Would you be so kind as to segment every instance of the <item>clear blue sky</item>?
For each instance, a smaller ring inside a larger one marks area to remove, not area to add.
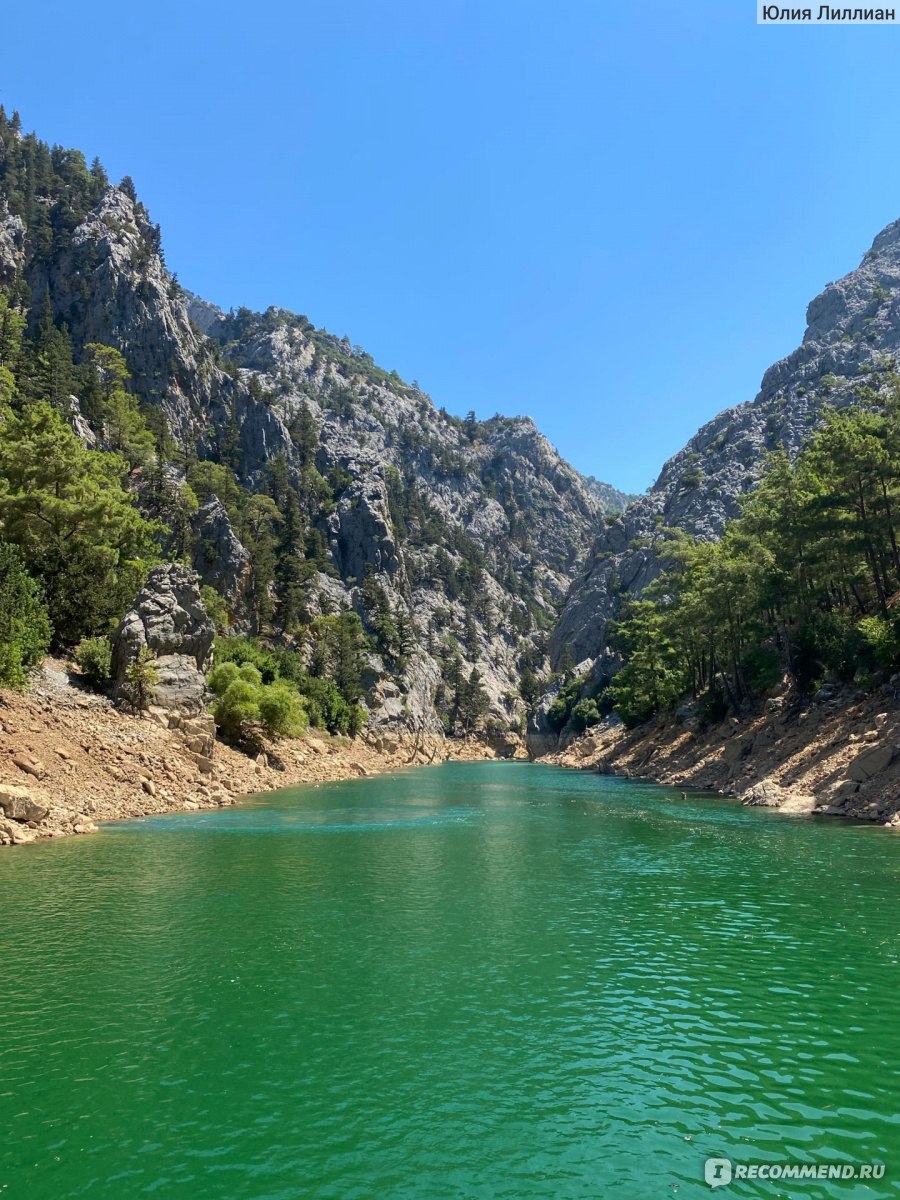
[[[854,267],[878,230],[900,214],[898,27],[757,27],[754,0],[514,0],[316,0],[257,0],[252,4],[159,0],[149,5],[45,3],[6,7],[0,99],[43,137],[99,155],[114,178],[129,172],[163,233],[168,262],[183,284],[226,307],[284,305],[362,346],[455,412],[530,414],[574,465],[631,491],[649,486],[665,458],[720,408],[753,397],[764,369],[800,341],[806,303],[827,282]]]

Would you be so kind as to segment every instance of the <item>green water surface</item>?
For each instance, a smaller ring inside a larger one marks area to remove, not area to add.
[[[522,1198],[706,1196],[703,1160],[716,1154],[742,1161],[884,1162],[881,1182],[735,1182],[717,1196],[875,1197],[900,1195],[900,838],[882,829],[777,814],[643,784],[527,763],[454,764],[255,798],[235,809],[111,824],[97,836],[0,851],[0,1200],[171,1198],[197,1200]]]

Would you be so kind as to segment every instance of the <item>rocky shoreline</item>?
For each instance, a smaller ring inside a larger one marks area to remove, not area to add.
[[[233,804],[241,796],[293,785],[347,779],[449,760],[526,756],[523,748],[511,739],[495,745],[476,740],[457,741],[429,735],[378,734],[351,740],[311,731],[308,736],[272,743],[255,760],[218,742],[210,756],[198,755],[181,732],[151,717],[134,717],[115,708],[109,700],[73,685],[64,663],[48,659],[27,692],[0,692],[0,846],[25,844],[44,839],[97,832],[99,822],[186,810],[209,809]]]
[[[900,709],[896,697],[883,693],[865,694],[855,690],[824,688],[813,703],[793,706],[785,696],[768,700],[763,711],[740,720],[732,718],[703,729],[689,708],[629,731],[623,725],[594,728],[555,751],[542,755],[540,761],[577,769],[649,779],[669,786],[712,790],[751,805],[763,805],[787,812],[834,815],[900,827]]]

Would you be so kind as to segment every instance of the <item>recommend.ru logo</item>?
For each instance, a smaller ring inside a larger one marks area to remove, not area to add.
[[[811,1179],[820,1181],[831,1180],[881,1180],[885,1174],[885,1165],[881,1163],[854,1164],[850,1163],[738,1163],[723,1157],[710,1157],[704,1162],[704,1181],[712,1188],[726,1186],[734,1180],[749,1179],[767,1181]]]

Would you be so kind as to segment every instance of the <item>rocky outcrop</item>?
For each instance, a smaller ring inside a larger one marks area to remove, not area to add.
[[[638,499],[637,495],[622,492],[611,485],[599,480],[592,476],[586,476],[584,480],[585,485],[599,503],[603,512],[612,514],[624,510],[633,502]]]
[[[20,217],[9,214],[5,201],[0,201],[0,284],[8,286],[13,283],[25,260],[25,227]]]
[[[243,615],[242,609],[250,574],[250,555],[235,533],[224,507],[216,496],[211,496],[199,509],[192,519],[192,528],[194,536],[193,566],[201,582],[214,588],[225,598],[231,613]]]
[[[787,813],[812,813],[817,807],[816,797],[810,793],[785,788],[769,780],[757,783],[738,797],[743,805],[776,808]]]
[[[608,630],[625,596],[638,596],[663,566],[654,546],[660,527],[677,527],[706,540],[719,537],[727,520],[738,513],[740,497],[756,484],[764,467],[766,452],[782,446],[793,458],[808,440],[826,405],[842,406],[855,401],[862,386],[877,390],[886,373],[894,369],[900,349],[900,222],[895,222],[878,235],[858,268],[826,289],[808,305],[806,331],[800,348],[767,370],[754,401],[723,411],[699,431],[665,466],[650,492],[630,505],[623,514],[605,519],[582,568],[569,591],[551,641],[551,660],[557,665],[567,650],[576,661],[586,657],[611,659]]]
[[[145,586],[120,624],[114,638],[112,666],[115,700],[129,704],[132,700],[127,672],[145,647],[153,653],[157,679],[151,694],[151,705],[162,709],[197,714],[203,711],[206,694],[204,676],[211,664],[215,629],[202,604],[196,572],[178,564],[162,564],[150,572]]]
[[[332,557],[343,579],[347,580],[362,581],[368,571],[386,575],[391,581],[401,572],[401,560],[393,529],[383,469],[377,468],[367,472],[353,483],[339,502],[336,511],[328,521],[329,543]]]

